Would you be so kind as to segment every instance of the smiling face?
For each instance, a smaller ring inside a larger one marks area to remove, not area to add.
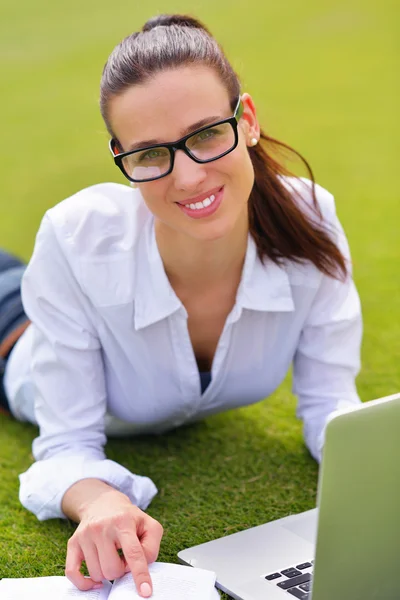
[[[153,214],[159,227],[174,234],[180,234],[201,240],[214,240],[229,234],[247,219],[247,203],[254,181],[254,171],[247,149],[251,139],[259,136],[259,129],[252,100],[246,93],[242,98],[244,112],[238,124],[239,144],[231,153],[215,161],[203,164],[196,163],[181,150],[176,151],[173,172],[158,180],[138,184],[145,203]],[[144,84],[129,88],[120,95],[112,98],[109,108],[109,120],[113,131],[124,151],[137,147],[174,141],[201,127],[232,116],[228,92],[215,72],[207,66],[183,67],[159,73]]]

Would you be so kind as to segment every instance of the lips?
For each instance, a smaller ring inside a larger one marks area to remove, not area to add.
[[[189,217],[195,219],[201,219],[213,215],[218,209],[221,204],[224,194],[224,187],[220,188],[216,188],[215,191],[211,190],[205,194],[186,200],[185,204],[181,203],[177,203],[177,207]]]
[[[186,199],[180,202],[176,202],[182,206],[187,206],[191,204],[195,204],[201,202],[202,202],[208,198],[213,195],[216,196],[216,194],[223,188],[221,187],[216,187],[202,194],[192,198]]]

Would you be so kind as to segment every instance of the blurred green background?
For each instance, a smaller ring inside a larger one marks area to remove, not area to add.
[[[102,181],[122,181],[107,149],[108,137],[98,111],[98,90],[102,67],[114,46],[151,16],[164,12],[187,12],[203,20],[223,46],[243,81],[243,90],[253,94],[262,125],[272,135],[292,145],[309,160],[318,181],[336,196],[337,209],[352,248],[355,280],[361,296],[365,326],[362,370],[357,383],[363,401],[400,391],[400,201],[398,167],[400,130],[399,109],[399,3],[394,0],[289,0],[285,2],[191,1],[114,2],[74,0],[64,3],[22,0],[2,4],[0,11],[1,109],[2,116],[0,245],[29,259],[35,234],[45,210],[81,188]],[[153,442],[111,442],[108,453],[136,471],[149,474],[166,487],[149,512],[168,526],[161,558],[174,561],[175,552],[183,546],[313,505],[316,481],[316,467],[302,446],[301,425],[295,421],[289,379],[267,403],[211,419],[207,423]],[[43,574],[44,554],[49,534],[59,551],[56,559],[47,551],[48,574],[62,574],[64,543],[73,530],[58,522],[40,524],[18,506],[16,476],[30,464],[29,449],[36,430],[30,426],[1,420],[3,442],[0,454],[3,488],[0,494],[7,544],[0,547],[0,575]],[[166,450],[180,462],[166,478],[164,454]],[[212,474],[195,462],[202,459],[215,467]],[[132,450],[147,456],[129,463]],[[226,475],[226,467],[233,456],[236,467]],[[30,564],[26,557],[36,548],[36,557]],[[168,501],[168,490],[182,492]],[[189,476],[196,471],[196,484]],[[183,459],[189,445],[193,450]]]
[[[81,188],[103,181],[122,181],[122,177],[113,164],[107,148],[108,137],[98,111],[98,89],[102,68],[113,47],[126,35],[139,28],[150,16],[163,12],[188,12],[202,19],[220,41],[242,79],[244,89],[254,96],[261,121],[266,130],[301,151],[312,165],[318,182],[335,194],[339,214],[349,238],[354,261],[355,279],[362,297],[365,321],[364,368],[359,384],[365,399],[400,388],[399,369],[394,357],[400,357],[400,244],[399,240],[400,200],[397,160],[400,154],[399,3],[393,0],[299,1],[274,2],[202,1],[95,2],[71,0],[67,3],[23,0],[2,5],[0,15],[0,32],[2,132],[0,244],[29,258],[37,228],[45,210]]]

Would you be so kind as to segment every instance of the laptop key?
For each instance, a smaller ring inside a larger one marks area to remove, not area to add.
[[[311,580],[311,574],[307,573],[305,573],[298,576],[279,583],[276,585],[282,589],[287,590],[291,588],[307,582]]]
[[[300,600],[309,600],[310,596],[309,593],[305,592],[302,591],[297,588],[293,588],[289,590],[288,589],[288,593]]]
[[[265,579],[270,580],[274,580],[274,579],[282,577],[281,573],[277,572],[266,576]]]
[[[291,578],[296,576],[301,575],[301,571],[298,570],[293,567],[281,571],[282,575],[284,575],[287,577]]]
[[[312,591],[311,590],[311,582],[307,582],[307,583],[300,585],[299,586],[300,589],[306,592]]]
[[[306,562],[296,566],[296,569],[302,570],[308,568],[312,567],[312,566],[311,562]]]

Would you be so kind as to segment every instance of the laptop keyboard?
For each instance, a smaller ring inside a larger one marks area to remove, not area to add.
[[[310,600],[312,572],[313,560],[299,564],[293,567],[286,568],[279,572],[275,572],[265,576],[265,579],[274,583],[283,590],[288,592],[291,596],[300,600]]]

